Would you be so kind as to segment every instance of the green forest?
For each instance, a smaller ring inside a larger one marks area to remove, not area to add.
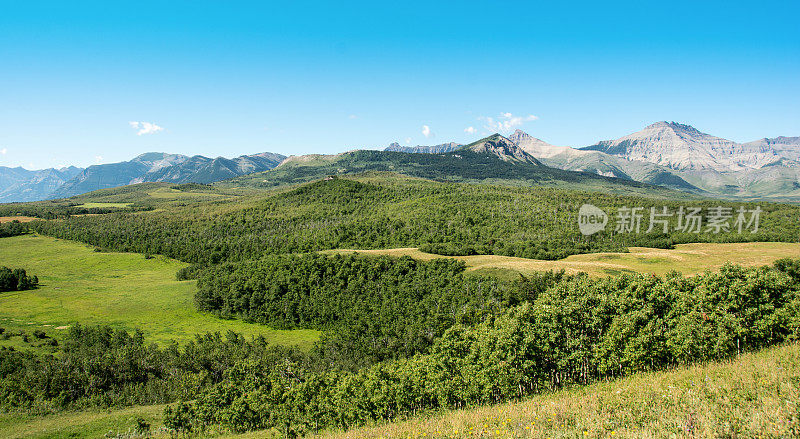
[[[338,178],[319,181],[250,198],[249,194],[230,200],[139,205],[154,211],[123,211],[91,216],[68,216],[58,221],[37,221],[29,224],[31,229],[41,234],[85,242],[103,249],[158,254],[201,265],[256,259],[269,254],[299,253],[340,248],[374,248],[419,247],[425,251],[446,255],[493,254],[539,259],[558,259],[574,254],[604,251],[625,251],[628,246],[667,248],[679,243],[696,242],[796,241],[800,233],[800,226],[796,219],[800,208],[793,205],[769,203],[745,203],[711,200],[679,200],[634,196],[623,196],[540,187],[516,187],[446,183],[370,174],[357,178]],[[668,234],[657,228],[646,234],[646,225],[637,233],[617,233],[612,229],[587,237],[579,233],[577,216],[580,206],[586,203],[596,205],[613,215],[621,207],[640,207],[647,213],[651,207],[676,211],[683,205],[709,209],[724,205],[734,211],[741,207],[762,209],[759,232],[738,233],[734,229],[714,234],[704,228],[698,234],[674,231],[678,218],[671,218]],[[38,217],[37,208],[44,214],[54,214],[53,207],[36,206],[28,213]]]

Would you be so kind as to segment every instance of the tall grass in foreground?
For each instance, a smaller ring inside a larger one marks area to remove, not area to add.
[[[730,361],[695,366],[657,373],[645,373],[626,378],[534,397],[521,402],[449,412],[429,417],[342,432],[329,432],[318,437],[324,438],[458,438],[462,437],[545,438],[588,438],[609,437],[652,438],[675,437],[718,438],[767,438],[800,437],[800,344],[792,344],[743,355]]]

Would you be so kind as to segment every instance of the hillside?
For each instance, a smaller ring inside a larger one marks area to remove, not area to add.
[[[584,172],[665,187],[705,196],[759,200],[800,201],[800,137],[767,138],[745,143],[738,143],[704,133],[688,125],[671,122],[657,122],[638,132],[613,140],[604,141],[582,149],[565,146],[553,146],[518,129],[506,139],[545,165],[562,170]],[[417,153],[433,153],[464,148],[454,143],[434,146],[405,147],[393,146],[386,149]]]
[[[793,437],[797,435],[799,419],[797,401],[800,397],[796,383],[800,378],[800,348],[797,343],[739,356],[733,360],[679,368],[665,372],[647,373],[531,397],[522,401],[437,413],[404,421],[385,423],[344,431],[334,429],[309,436],[317,439],[502,437],[511,438],[550,437],[628,438],[654,437],[719,437],[723,436],[758,437]],[[7,437],[17,439],[68,437],[91,439],[109,434],[123,435],[135,428],[137,418],[151,424],[151,437],[165,439],[175,436],[164,428],[163,405],[141,405],[132,407],[71,411],[41,416],[33,414],[0,413],[0,427]],[[278,433],[274,430],[262,430],[241,434],[206,435],[230,439],[273,439]]]
[[[58,416],[75,409],[167,404],[161,419],[145,408],[147,419],[163,421],[173,434],[276,429],[286,435],[311,434],[323,428],[346,428],[439,413],[445,410],[511,401],[631,375],[727,358],[797,338],[797,262],[784,260],[767,267],[746,257],[779,258],[794,246],[735,245],[733,258],[709,245],[673,253],[600,254],[583,260],[605,268],[597,277],[518,266],[518,272],[498,271],[502,264],[471,270],[491,255],[503,263],[515,258],[554,260],[585,252],[625,252],[630,245],[667,248],[682,242],[798,241],[798,206],[763,203],[758,232],[676,232],[677,217],[668,221],[668,232],[616,233],[610,228],[586,237],[578,230],[577,212],[588,202],[611,215],[627,206],[677,211],[687,200],[567,190],[548,186],[512,186],[434,181],[383,172],[371,172],[270,189],[231,188],[220,185],[149,183],[106,189],[64,200],[0,206],[0,217],[17,213],[55,219],[24,224],[46,237],[4,237],[10,264],[23,263],[44,281],[39,289],[2,295],[8,332],[0,358],[4,367],[0,390],[9,396],[3,407],[15,412],[6,422],[34,417],[34,408],[43,405]],[[525,157],[498,138],[476,146],[488,154],[462,149],[443,156],[482,157],[494,166],[560,171],[521,160]],[[666,270],[673,255],[685,267],[714,267],[732,258],[750,267],[725,266],[688,277],[629,273],[652,264]],[[421,258],[323,254],[320,250],[355,249],[383,250],[416,246],[429,255]],[[689,202],[706,211],[717,206],[752,209],[755,205],[694,199]],[[263,336],[252,339],[232,332],[191,336],[191,332],[225,327]],[[152,267],[183,267],[172,277]],[[307,161],[287,160],[282,166],[330,159],[317,157]],[[186,288],[196,279],[194,297],[186,297]],[[567,267],[573,259],[554,262],[552,268]],[[120,418],[102,416],[104,427]],[[168,256],[192,264],[186,265],[152,254]],[[44,417],[35,417],[36,425],[49,425]],[[383,153],[423,157],[431,154]],[[43,246],[26,255],[27,246]],[[162,343],[148,345],[151,336]]]
[[[603,251],[619,251],[631,246],[667,247],[686,242],[796,241],[799,233],[796,206],[763,203],[758,233],[737,233],[735,229],[725,233],[672,231],[666,235],[657,230],[646,234],[646,217],[639,233],[614,233],[612,228],[588,237],[581,234],[576,220],[580,206],[588,202],[613,215],[622,206],[664,207],[675,213],[686,201],[639,195],[635,190],[625,190],[626,196],[596,192],[567,190],[548,186],[513,187],[432,181],[387,173],[369,173],[321,180],[299,186],[270,190],[229,188],[225,186],[169,186],[151,183],[104,191],[98,201],[130,203],[126,210],[111,215],[78,217],[33,224],[39,232],[115,250],[160,253],[183,261],[203,263],[254,258],[267,254],[350,248],[381,248],[420,247],[430,252],[447,255],[491,254],[555,260],[573,254]],[[3,206],[0,213],[52,217],[91,212],[74,210],[91,199],[88,195],[75,200]],[[753,209],[753,205],[694,200],[690,202],[706,210],[718,205]],[[492,159],[494,165],[559,171],[536,165],[518,164]],[[445,156],[449,163],[463,163],[461,159]],[[421,154],[384,153],[416,158]],[[673,214],[671,225],[676,228],[678,218]],[[475,153],[457,152],[465,158]]]
[[[520,130],[516,130],[509,138],[525,151],[535,157],[548,166],[565,170],[588,172],[600,175],[642,182],[657,186],[668,187],[689,192],[702,193],[702,190],[686,181],[675,172],[665,167],[642,161],[631,160],[596,151],[575,149],[567,146],[553,146]]]
[[[52,238],[28,235],[0,239],[0,266],[24,266],[31,272],[39,273],[42,285],[33,291],[22,293],[8,293],[0,295],[0,325],[7,331],[51,330],[61,326],[61,333],[70,325],[79,322],[84,325],[107,324],[131,331],[138,329],[147,332],[148,342],[157,342],[165,345],[172,341],[184,343],[207,331],[218,332],[236,331],[248,336],[262,335],[272,343],[284,345],[300,345],[307,349],[319,336],[315,331],[275,331],[263,326],[237,321],[218,319],[196,311],[193,305],[193,299],[196,288],[194,281],[178,281],[174,274],[187,264],[161,257],[148,259],[139,254],[98,252],[80,243],[56,240]],[[17,340],[0,340],[0,346],[6,347]]]
[[[518,145],[509,139],[497,134],[490,136],[459,148],[458,151],[469,151],[480,154],[496,157],[505,162],[511,162],[524,163],[542,166],[542,163]]]
[[[800,346],[792,344],[753,354],[746,354],[730,361],[678,369],[669,372],[649,373],[535,397],[519,402],[451,412],[399,422],[341,432],[334,431],[314,436],[322,439],[438,437],[442,438],[483,437],[524,438],[535,437],[641,438],[646,437],[795,437],[800,431],[800,388],[796,385],[800,377]],[[271,432],[260,432],[230,438],[267,438]]]
[[[231,188],[237,187],[270,188],[307,182],[331,176],[341,176],[358,174],[366,172],[389,172],[438,181],[455,182],[501,184],[515,186],[544,186],[622,194],[635,194],[645,196],[666,196],[681,197],[686,195],[668,189],[633,181],[607,177],[588,172],[565,171],[545,166],[538,160],[502,136],[495,135],[453,151],[439,154],[360,150],[333,155],[292,156],[270,171],[252,174],[216,183],[218,187]]]

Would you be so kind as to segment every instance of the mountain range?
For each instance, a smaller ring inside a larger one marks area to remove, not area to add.
[[[71,166],[58,169],[54,168],[33,171],[24,169],[20,167],[0,167],[0,203],[21,201],[19,202],[35,201],[45,199],[66,182],[73,178],[83,169]]]
[[[591,175],[676,189],[706,196],[718,196],[731,198],[800,200],[800,137],[765,138],[745,143],[738,143],[702,132],[689,125],[664,121],[652,124],[637,132],[581,148],[553,145],[519,130],[506,137],[496,134],[467,145],[452,142],[429,146],[402,146],[394,142],[382,151],[359,150],[333,155],[305,155],[288,157],[271,153],[246,155],[231,159],[161,153],[147,153],[125,162],[91,166],[85,169],[75,167],[30,171],[20,168],[0,167],[0,202],[27,201],[68,197],[96,190],[143,182],[208,183],[232,180],[232,184],[267,186],[302,182],[328,175],[372,171],[396,172],[425,178],[466,181],[481,180],[506,181],[580,181],[603,185],[609,182],[587,177]],[[581,176],[559,173],[554,170],[580,172]],[[486,159],[499,159],[502,165],[490,161]]]
[[[245,155],[231,159],[222,157],[210,158],[198,155],[190,157],[183,155],[153,152],[140,155],[129,161],[91,166],[84,169],[74,167],[33,171],[16,168],[0,167],[0,202],[35,201],[45,199],[64,198],[100,189],[109,188],[144,182],[197,183],[207,184],[246,174],[272,169],[285,159],[283,155],[271,153]]]
[[[338,154],[292,156],[283,161],[279,166],[271,170],[242,176],[216,183],[217,186],[268,188],[301,183],[337,176],[360,174],[375,177],[379,182],[396,174],[444,182],[479,183],[519,186],[555,187],[571,189],[630,195],[681,197],[682,193],[674,190],[646,184],[637,181],[603,176],[595,173],[567,171],[547,166],[509,139],[499,134],[495,134],[467,145],[446,145],[447,152],[427,153],[413,153],[388,150],[356,150]],[[431,150],[423,147],[423,151]]]
[[[750,198],[784,198],[795,199],[800,197],[800,137],[765,138],[745,143],[738,143],[704,133],[688,125],[663,121],[649,125],[642,130],[613,140],[608,140],[583,148],[552,145],[517,129],[508,139],[545,165],[565,170],[588,172],[714,196]],[[452,144],[432,146],[404,147],[407,152],[422,153]],[[393,143],[387,150],[396,150],[398,145]],[[457,149],[458,145],[449,148]]]

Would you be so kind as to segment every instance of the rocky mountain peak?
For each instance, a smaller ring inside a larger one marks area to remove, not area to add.
[[[660,121],[650,125],[639,131],[612,141],[604,141],[586,148],[633,160],[648,162],[680,171],[699,170],[734,171],[748,168],[757,169],[774,162],[780,158],[773,151],[741,144],[704,133],[689,125],[673,122]]]
[[[541,165],[541,163],[533,156],[520,147],[518,144],[503,136],[497,133],[493,135],[463,147],[463,149],[482,154],[487,154],[494,155],[505,161],[521,162]]]
[[[432,153],[436,154],[441,153],[446,153],[460,148],[463,145],[453,142],[429,146],[402,146],[397,142],[393,142],[388,147],[383,150],[390,151],[412,153]]]

